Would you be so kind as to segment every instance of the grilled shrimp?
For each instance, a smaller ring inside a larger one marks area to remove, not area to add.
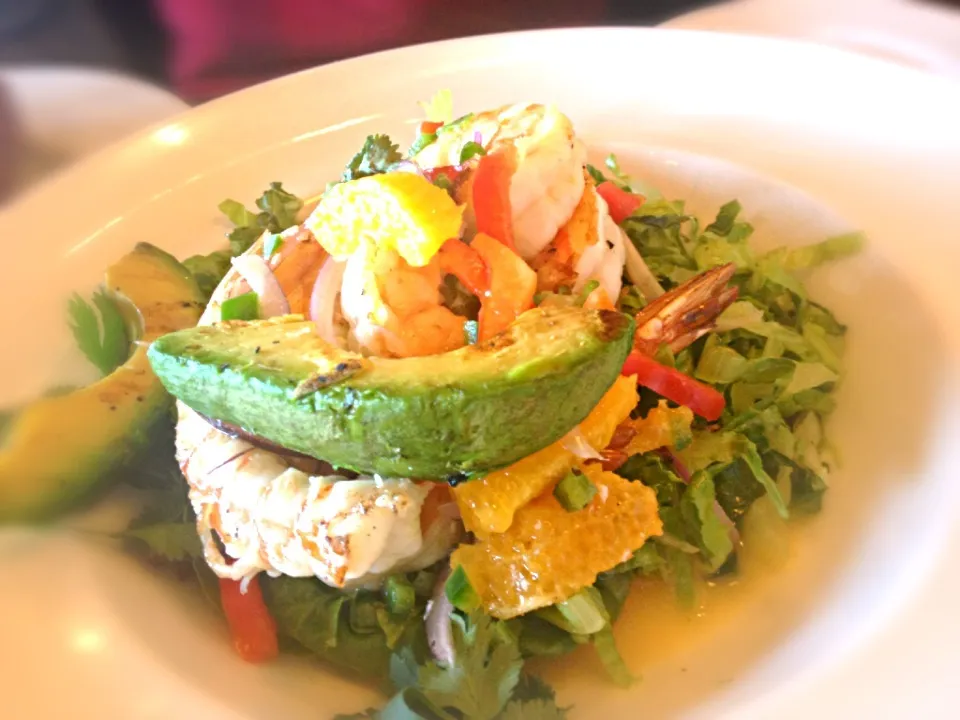
[[[241,580],[263,571],[271,575],[315,576],[329,585],[340,588],[372,583],[385,573],[424,568],[446,555],[459,537],[459,522],[445,486],[408,480],[350,479],[330,473],[310,474],[312,460],[301,461],[269,452],[219,431],[198,414],[182,406],[177,436],[177,458],[190,486],[190,498],[198,518],[198,528],[207,562],[218,576]],[[230,561],[222,554],[213,534],[218,537]]]
[[[351,329],[350,341],[360,351],[379,356],[410,357],[443,353],[464,345],[464,319],[443,306],[440,290],[442,274],[436,257],[425,267],[411,267],[393,250],[364,245],[347,259],[340,296],[341,310]]]
[[[245,579],[263,571],[271,575],[315,576],[331,586],[348,587],[376,583],[382,574],[425,567],[448,554],[461,535],[459,517],[445,487],[403,479],[348,478],[334,474],[331,468],[311,459],[271,452],[213,427],[209,422],[179,401],[176,440],[177,459],[189,486],[189,498],[196,513],[206,561],[219,577]],[[304,312],[325,253],[309,232],[295,226],[283,233],[283,243],[267,262],[294,312]],[[218,287],[200,322],[207,325],[219,319],[222,302],[252,289],[236,268],[232,268]],[[407,304],[397,301],[401,311],[411,310],[411,294],[398,292],[392,285],[399,277],[384,285],[387,298],[402,297]],[[262,256],[263,237],[246,252]],[[457,330],[462,338],[462,320]]]
[[[618,297],[622,284],[622,276],[626,259],[626,243],[621,230],[610,216],[608,206],[596,190],[593,180],[584,171],[585,183],[583,194],[570,219],[561,227],[553,241],[529,262],[538,273],[538,291],[554,291],[561,285],[571,286],[574,293],[578,293],[589,281],[596,280],[611,301]]]
[[[527,261],[535,256],[554,239],[558,231],[570,218],[582,197],[585,186],[583,168],[586,161],[586,148],[575,135],[571,121],[554,107],[535,104],[517,104],[479,113],[443,129],[438,135],[437,141],[420,151],[413,159],[420,168],[427,169],[460,165],[461,150],[469,142],[479,142],[488,153],[504,150],[515,152],[516,168],[510,186],[510,201],[515,245],[520,255]],[[461,186],[469,188],[469,178]],[[467,201],[469,192],[460,201]]]

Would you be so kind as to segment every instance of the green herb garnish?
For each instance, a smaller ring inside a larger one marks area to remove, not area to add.
[[[586,475],[578,471],[574,470],[558,482],[553,491],[554,496],[569,513],[581,510],[589,504],[597,493],[597,488]]]
[[[471,612],[479,606],[479,597],[472,586],[466,573],[462,566],[458,566],[451,573],[445,584],[445,593],[448,599],[454,607],[465,612]]]
[[[486,149],[479,143],[471,140],[466,143],[461,150],[459,161],[459,164],[462,165],[475,156],[482,156],[486,155]]]
[[[98,368],[103,376],[108,375],[129,359],[130,341],[124,316],[117,302],[102,290],[96,290],[92,296],[92,305],[83,300],[78,294],[74,294],[69,303],[68,309],[70,329],[79,348],[86,358]]]
[[[389,167],[402,159],[402,155],[399,151],[399,146],[391,140],[389,136],[384,134],[375,134],[367,137],[361,150],[357,152],[349,162],[341,175],[341,181],[345,182],[368,176],[385,173]]]
[[[588,298],[600,285],[599,281],[595,280],[591,280],[584,285],[577,297],[575,303],[577,306],[582,307]]]
[[[257,294],[251,291],[224,301],[221,307],[221,321],[240,320],[248,321],[258,319],[260,314],[259,303],[259,298]]]
[[[269,259],[284,245],[284,241],[279,233],[274,233],[266,237],[263,244],[263,255],[265,259]]]
[[[419,135],[411,146],[408,152],[408,156],[412,157],[419,153],[422,150],[436,141],[438,137],[436,133],[423,133]]]

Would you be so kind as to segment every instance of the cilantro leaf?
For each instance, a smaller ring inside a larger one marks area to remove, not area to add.
[[[79,348],[86,358],[98,368],[103,376],[108,375],[121,365],[128,359],[130,351],[130,342],[123,314],[117,302],[100,289],[93,293],[92,299],[93,305],[86,302],[78,294],[74,294],[69,302],[68,309],[70,329]]]
[[[255,213],[247,209],[238,201],[228,198],[220,203],[219,210],[236,226],[228,235],[231,255],[236,256],[242,254],[266,231],[277,234],[296,224],[297,216],[303,205],[302,199],[284,189],[281,182],[271,182],[269,186],[255,202],[259,212]]]
[[[552,701],[543,699],[534,699],[525,701],[515,700],[510,702],[499,716],[497,720],[565,720],[568,710],[559,708]]]
[[[393,143],[388,135],[382,134],[375,134],[367,137],[362,147],[348,163],[341,176],[341,181],[345,182],[360,178],[383,173],[392,165],[402,159],[398,144]]]
[[[231,251],[221,250],[205,255],[198,255],[192,256],[183,261],[183,265],[191,272],[199,287],[204,297],[207,302],[231,266]]]
[[[493,720],[507,703],[519,680],[522,661],[515,639],[505,630],[506,626],[496,623],[488,616],[479,614],[466,621],[458,615],[452,616],[457,663],[447,668],[433,662],[420,669],[419,684],[425,694],[440,707],[455,709],[466,717],[477,720]]]

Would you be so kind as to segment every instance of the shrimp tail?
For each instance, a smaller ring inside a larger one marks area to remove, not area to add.
[[[653,356],[661,345],[666,345],[676,354],[713,329],[717,317],[736,300],[739,288],[727,286],[736,269],[735,264],[729,263],[711,269],[696,276],[679,286],[665,293],[645,307],[636,316],[637,327],[634,344],[635,349],[649,356]]]

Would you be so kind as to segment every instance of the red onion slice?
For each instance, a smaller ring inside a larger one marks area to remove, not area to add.
[[[594,448],[583,434],[578,425],[563,437],[561,443],[563,448],[580,458],[586,460],[594,459],[597,460],[603,460],[604,456]]]
[[[713,509],[721,523],[726,527],[728,536],[735,547],[740,544],[740,537],[739,532],[734,522],[726,513],[718,501],[715,500]]]
[[[339,261],[328,255],[319,271],[311,293],[309,309],[310,318],[315,323],[317,334],[326,341],[334,345],[339,345],[339,340],[337,336],[335,318],[336,301],[341,289],[346,263]]]
[[[290,305],[279,283],[265,259],[260,254],[248,253],[237,257],[232,260],[233,266],[248,284],[253,292],[258,294],[262,319],[284,315],[290,313]]]
[[[450,568],[446,567],[438,576],[432,597],[427,604],[424,619],[425,630],[429,648],[432,654],[437,661],[449,667],[455,663],[455,654],[451,616],[454,610],[453,605],[446,596],[445,585],[450,573]]]

